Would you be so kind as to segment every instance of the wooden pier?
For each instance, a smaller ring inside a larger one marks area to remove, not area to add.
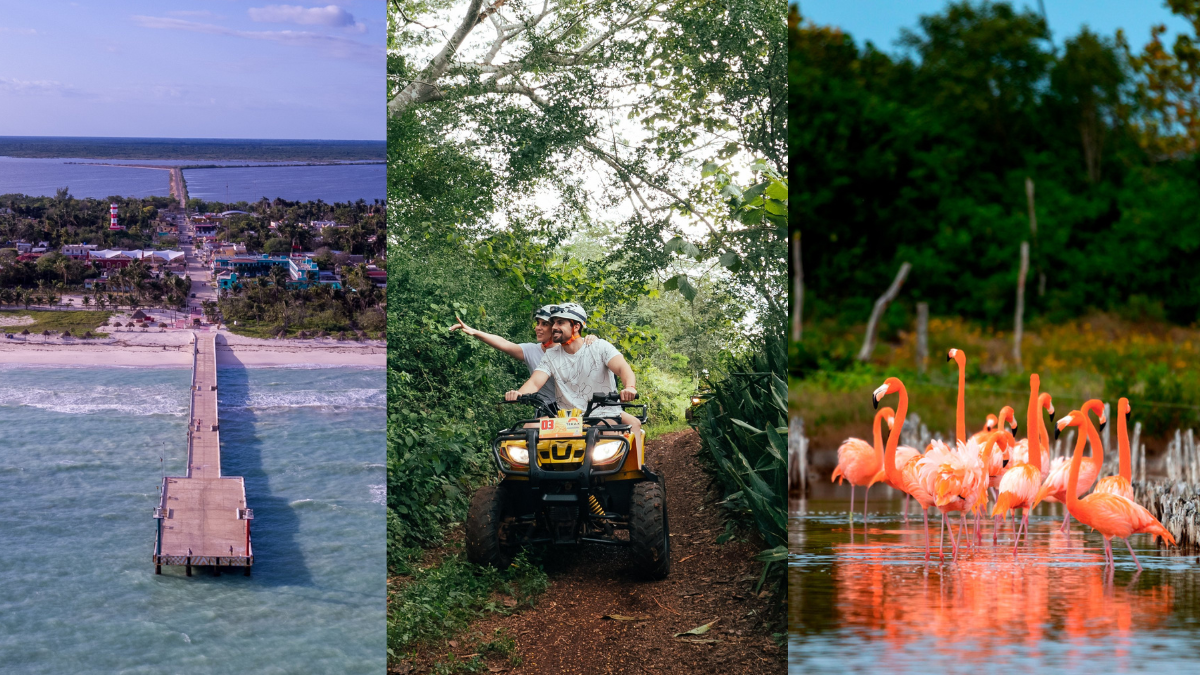
[[[153,560],[158,575],[163,565],[184,565],[190,577],[193,565],[211,566],[218,575],[222,567],[241,567],[248,576],[253,560],[250,532],[253,511],[247,508],[243,478],[239,476],[222,476],[218,418],[215,334],[193,334],[194,359],[188,439],[187,473],[183,477],[164,477],[159,507],[153,512],[158,524]]]

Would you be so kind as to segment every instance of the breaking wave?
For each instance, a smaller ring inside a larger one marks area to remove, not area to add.
[[[160,415],[185,416],[188,411],[187,388],[173,384],[169,385],[162,384],[145,386],[96,386],[85,389],[63,390],[24,387],[0,388],[0,406],[18,407],[26,406],[63,414],[91,414],[103,412],[114,412],[137,416]]]

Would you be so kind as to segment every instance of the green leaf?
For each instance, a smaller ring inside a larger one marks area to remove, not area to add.
[[[718,172],[720,168],[719,165],[713,162],[709,162],[704,165],[702,169],[702,178],[706,178],[710,177]]]
[[[686,242],[681,236],[675,236],[667,242],[664,248],[664,253],[669,255],[678,251]]]
[[[741,266],[741,260],[739,255],[735,252],[730,251],[725,253],[720,256],[719,261],[722,266],[736,272]]]
[[[669,291],[678,290],[680,277],[683,275],[677,275],[672,277],[665,282],[663,286],[664,290]]]
[[[698,260],[702,257],[701,256],[699,248],[692,243],[685,240],[680,249],[683,254]]]
[[[788,556],[788,550],[787,546],[781,545],[774,548],[765,550],[754,556],[754,560],[762,562],[772,563],[785,561]]]
[[[676,277],[678,280],[678,290],[688,302],[693,302],[698,292],[692,285],[687,276],[681,274]]]
[[[785,203],[788,199],[788,188],[786,184],[780,181],[771,181],[765,192],[766,197],[780,201]]]

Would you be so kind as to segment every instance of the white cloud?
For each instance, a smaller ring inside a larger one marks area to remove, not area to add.
[[[22,80],[14,78],[0,77],[0,91],[21,95],[48,95],[77,96],[83,93],[76,87],[52,80]]]
[[[307,49],[319,50],[330,56],[338,58],[350,58],[379,63],[385,57],[385,50],[381,47],[372,46],[345,37],[325,35],[306,31],[247,31],[237,30],[217,25],[164,17],[132,16],[133,21],[138,25],[146,28],[176,30],[274,42]]]
[[[352,14],[341,7],[336,5],[309,8],[292,5],[270,5],[262,8],[250,8],[248,12],[251,19],[257,22],[282,23],[291,23],[303,25],[315,25],[344,28],[357,32],[365,32],[365,25],[356,21]]]
[[[168,11],[165,13],[171,16],[199,18],[216,19],[224,18],[223,16],[215,14],[207,10],[176,10],[172,11]]]
[[[37,29],[27,28],[22,28],[0,27],[0,33],[14,33],[22,35],[37,35],[38,33]]]

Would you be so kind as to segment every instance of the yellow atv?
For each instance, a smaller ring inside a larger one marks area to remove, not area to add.
[[[492,443],[493,455],[503,479],[498,485],[481,487],[472,497],[466,523],[466,553],[471,562],[505,568],[520,547],[533,544],[573,545],[586,542],[631,547],[636,567],[649,578],[662,579],[670,573],[669,531],[664,480],[645,465],[644,431],[634,436],[629,425],[621,424],[620,417],[593,416],[591,412],[602,407],[641,408],[639,420],[646,421],[646,405],[621,403],[617,392],[594,394],[585,412],[577,409],[557,411],[534,394],[519,396],[515,403],[535,406],[537,417],[520,421],[498,433]]]

